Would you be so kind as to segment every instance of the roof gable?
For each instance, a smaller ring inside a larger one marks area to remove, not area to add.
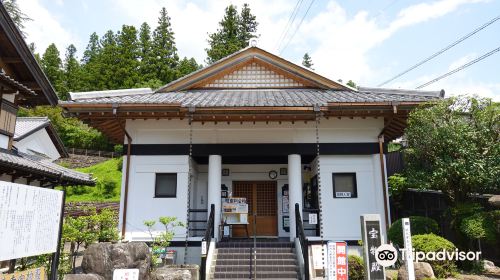
[[[184,77],[174,81],[158,89],[157,92],[167,92],[198,89],[215,88],[219,89],[223,88],[306,88],[333,89],[352,90],[349,87],[337,82],[330,80],[311,71],[261,49],[256,47],[248,47]]]

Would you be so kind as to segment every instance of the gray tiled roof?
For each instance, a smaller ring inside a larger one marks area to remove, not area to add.
[[[121,96],[111,96],[85,99],[81,97],[77,100],[61,103],[95,104],[179,104],[183,107],[188,107],[192,106],[201,107],[270,107],[275,106],[294,107],[319,105],[325,106],[329,103],[340,103],[347,102],[351,103],[364,102],[423,102],[439,98],[441,92],[423,92],[395,90],[373,89],[373,90],[362,88],[358,91],[347,91],[312,89],[247,89],[233,90],[196,90],[176,92],[157,93]]]
[[[46,117],[18,117],[16,120],[15,132],[14,136],[14,140],[16,140],[20,138],[24,138],[25,136],[26,135],[43,128],[50,123],[49,119]]]
[[[0,166],[4,166],[14,170],[20,169],[23,170],[48,177],[53,179],[56,178],[77,185],[94,185],[95,183],[91,175],[66,168],[46,160],[44,158],[17,152],[0,149]]]

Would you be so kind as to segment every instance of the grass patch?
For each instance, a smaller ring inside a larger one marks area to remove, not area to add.
[[[96,185],[92,187],[86,186],[66,186],[66,202],[93,202],[97,201],[99,202],[120,201],[120,195],[122,172],[121,173],[122,161],[122,157],[105,161],[92,166],[75,169],[78,171],[86,173],[91,173],[96,180]],[[62,187],[58,188],[62,190]]]

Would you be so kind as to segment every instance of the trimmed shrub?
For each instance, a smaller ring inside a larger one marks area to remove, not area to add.
[[[426,234],[433,233],[438,233],[439,231],[438,225],[436,221],[430,218],[419,216],[411,216],[410,219],[411,227],[411,231],[412,235]],[[404,247],[403,235],[402,228],[402,219],[399,219],[393,223],[389,229],[388,234],[388,239],[400,247]]]
[[[415,251],[420,251],[425,253],[430,252],[438,252],[443,251],[450,252],[455,251],[456,247],[453,243],[444,238],[431,233],[432,234],[425,234],[412,236],[412,241]],[[452,260],[437,261],[439,260],[430,261],[429,259],[428,263],[432,266],[434,273],[437,278],[445,278],[452,275],[456,272],[456,263]]]
[[[348,255],[348,276],[350,280],[364,280],[365,273],[364,269],[363,260],[362,258],[354,255]]]

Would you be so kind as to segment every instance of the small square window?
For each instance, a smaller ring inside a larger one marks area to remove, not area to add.
[[[155,190],[155,197],[164,198],[164,197],[168,197],[172,198],[176,197],[177,181],[177,174],[175,173],[157,173],[156,175]]]
[[[357,198],[357,194],[356,173],[333,173],[332,184],[333,182],[333,192],[334,198]]]

